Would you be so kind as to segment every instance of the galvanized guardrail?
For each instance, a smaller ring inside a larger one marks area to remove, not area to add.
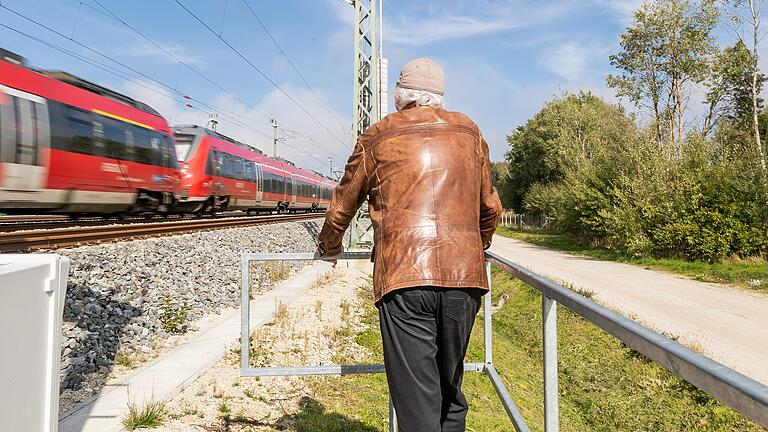
[[[486,266],[490,282],[490,263],[494,262],[504,270],[541,293],[543,318],[544,408],[545,432],[559,431],[559,416],[557,362],[557,334],[556,307],[558,303],[597,326],[680,377],[763,426],[768,428],[768,387],[709,358],[695,352],[566,288],[524,268],[492,252],[486,252]],[[254,261],[292,261],[321,259],[312,253],[252,253],[242,255],[241,356],[241,376],[342,375],[385,372],[383,364],[284,367],[250,367],[249,262]],[[521,432],[530,431],[524,419],[508,392],[493,364],[492,300],[490,290],[483,298],[484,361],[465,363],[465,371],[484,373],[491,381],[516,431]],[[348,252],[337,256],[321,258],[343,260],[370,259],[370,252]],[[393,432],[397,430],[395,413],[390,400],[390,417],[389,430]]]

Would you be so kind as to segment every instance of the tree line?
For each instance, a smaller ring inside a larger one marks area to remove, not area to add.
[[[608,58],[617,72],[607,76],[607,83],[620,99],[634,108],[629,113],[622,105],[609,103],[588,92],[560,95],[507,137],[510,147],[505,162],[494,164],[493,177],[506,208],[521,212],[547,214],[557,229],[596,244],[637,255],[670,256],[695,260],[716,261],[735,256],[747,257],[764,254],[768,248],[768,187],[764,141],[768,131],[768,113],[760,96],[766,79],[758,65],[758,49],[764,32],[761,26],[762,1],[750,0],[658,0],[645,2],[634,14],[634,21],[620,36],[620,51]],[[716,29],[725,29],[731,40],[729,45],[720,48],[714,36]]]

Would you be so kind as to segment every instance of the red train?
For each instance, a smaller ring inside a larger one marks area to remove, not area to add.
[[[325,208],[330,201],[335,182],[315,172],[300,169],[288,160],[268,158],[259,150],[206,128],[193,125],[173,126],[173,131],[182,174],[182,183],[178,206],[181,211],[197,213],[224,210],[244,210],[250,213],[265,210],[290,211],[297,210],[314,211]]]
[[[297,168],[289,162],[268,158],[256,149],[199,126],[182,126],[174,128],[173,136],[166,119],[146,104],[64,72],[54,71],[37,71],[26,67],[21,57],[0,49],[0,213],[28,214],[47,213],[82,214],[147,214],[181,212],[200,213],[231,209],[251,211],[272,210],[283,211],[324,209],[329,202],[335,182],[317,173]]]

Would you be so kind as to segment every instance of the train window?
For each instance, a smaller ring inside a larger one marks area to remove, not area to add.
[[[108,157],[115,157],[108,154],[106,150],[104,129],[104,125],[99,119],[93,122],[93,147],[94,155]]]
[[[33,102],[22,98],[15,98],[17,103],[16,110],[17,127],[18,131],[17,136],[15,162],[19,164],[30,165],[36,164],[37,154],[37,137],[34,131],[35,121],[33,117]]]
[[[174,134],[175,140],[176,154],[179,161],[186,161],[190,154],[195,137],[194,135],[184,134],[179,134]]]
[[[214,157],[213,152],[209,151],[207,157],[205,169],[205,174],[209,176],[213,176],[214,174]]]
[[[251,182],[254,182],[256,178],[255,174],[254,163],[251,161],[244,161],[244,180]]]
[[[92,154],[93,152],[92,141],[91,136],[93,132],[93,126],[91,120],[87,117],[73,110],[68,118],[69,134],[69,146],[67,146],[70,151],[86,154]]]
[[[174,169],[178,169],[178,161],[175,147],[170,137],[164,134],[160,134],[160,139],[162,144],[162,148],[164,161],[164,166]]]
[[[221,164],[221,168],[219,174],[221,176],[229,178],[236,178],[236,170],[234,157],[231,155],[224,152],[220,153],[222,163]]]
[[[126,159],[126,140],[127,140],[124,128],[121,123],[113,120],[104,119],[102,134],[102,138],[98,138],[98,134],[95,134],[95,141],[97,142],[101,140],[103,141],[104,156],[107,157],[121,159]],[[97,125],[96,121],[93,125]]]
[[[245,163],[244,159],[236,156],[232,156],[234,172],[234,178],[240,180],[246,180],[245,171]]]

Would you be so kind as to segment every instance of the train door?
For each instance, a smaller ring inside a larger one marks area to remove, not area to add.
[[[175,147],[170,138],[164,134],[160,134],[159,137],[162,161],[161,162],[162,178],[163,188],[165,192],[169,192],[175,195],[177,191],[177,185],[180,183],[178,171],[178,163],[175,151]]]
[[[48,151],[50,147],[50,129],[48,107],[45,99],[38,96],[0,85],[0,166],[0,189],[15,191],[38,191],[44,188],[47,174]]]
[[[297,191],[295,175],[294,174],[290,174],[290,192],[287,194],[290,195],[290,202],[295,205],[296,201],[296,197]]]
[[[214,150],[212,151],[213,163],[213,182],[212,195],[217,196],[221,196],[225,194],[225,187],[222,176],[225,160],[225,153],[218,151]]]
[[[263,200],[264,180],[262,166],[254,163],[256,167],[256,176],[257,190],[256,195],[257,205],[261,205]]]

